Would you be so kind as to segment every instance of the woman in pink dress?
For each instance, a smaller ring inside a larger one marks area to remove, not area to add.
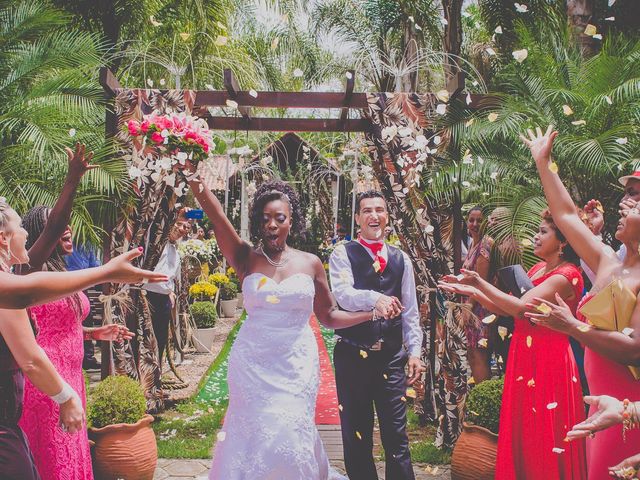
[[[89,313],[89,301],[81,291],[68,297],[28,309],[30,316],[38,331],[37,341],[61,376],[81,398],[84,407],[86,403],[85,386],[82,370],[83,342],[85,338],[110,341],[120,341],[132,337],[126,328],[113,325],[83,330],[82,321]],[[20,424],[28,440],[38,472],[43,480],[92,480],[93,476],[86,426],[79,432],[71,434],[62,429],[58,421],[59,406],[27,380],[24,389],[24,409]],[[23,217],[23,225],[28,234],[27,246],[29,253],[30,263],[21,267],[29,267],[31,271],[65,271],[63,256],[72,253],[71,230],[68,225],[75,191],[84,173],[94,166],[89,165],[91,154],[85,159],[83,146],[77,145],[75,153],[68,149],[69,169],[62,192],[53,209],[38,206],[32,209]]]
[[[559,228],[579,255],[596,274],[592,290],[582,301],[581,308],[602,290],[609,289],[615,283],[620,294],[612,301],[617,308],[622,306],[620,302],[631,302],[630,331],[622,332],[594,328],[575,318],[571,311],[561,299],[556,299],[557,305],[542,301],[552,310],[547,314],[531,313],[527,316],[537,323],[571,336],[585,345],[585,370],[591,395],[607,395],[621,399],[628,398],[634,400],[640,398],[640,381],[634,377],[629,366],[640,367],[640,334],[634,332],[640,332],[640,304],[637,300],[640,290],[640,211],[636,208],[624,209],[615,235],[627,248],[627,256],[621,261],[610,248],[594,236],[578,216],[572,199],[554,169],[550,168],[553,142],[557,134],[550,126],[544,135],[538,127],[536,134],[529,132],[529,138],[521,137],[530,149],[538,170],[550,209]],[[608,469],[640,451],[640,428],[627,431],[625,443],[622,437],[622,427],[619,425],[598,433],[585,431],[585,435],[591,434],[587,441],[588,480],[599,480],[610,478]],[[592,406],[590,414],[595,414],[598,409]]]

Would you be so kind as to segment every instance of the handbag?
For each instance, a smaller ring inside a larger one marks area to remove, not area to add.
[[[601,330],[614,331],[621,332],[630,326],[631,317],[636,303],[636,297],[633,293],[621,280],[618,279],[613,281],[595,295],[578,310],[586,319],[589,324]],[[628,366],[635,379],[640,379],[640,368]]]
[[[500,282],[506,291],[516,297],[520,298],[525,293],[535,287],[521,264],[517,264],[501,268],[496,272]]]

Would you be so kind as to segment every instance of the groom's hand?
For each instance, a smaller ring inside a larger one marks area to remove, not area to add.
[[[421,375],[426,369],[422,363],[419,357],[410,356],[407,364],[408,368],[408,372],[407,385],[411,385],[415,383],[419,379]]]
[[[381,295],[375,304],[375,308],[379,315],[380,315],[386,319],[394,318],[400,315],[403,309],[402,305],[398,298],[391,296]]]

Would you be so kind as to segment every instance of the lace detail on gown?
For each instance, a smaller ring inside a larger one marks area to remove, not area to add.
[[[59,406],[35,387],[25,377],[24,407],[20,425],[27,437],[37,467],[42,480],[93,480],[90,452],[86,428],[75,434],[64,433],[59,426]],[[83,341],[82,321],[89,312],[89,302],[84,293],[79,293],[82,312],[78,315],[74,306],[75,301],[70,297],[28,309],[38,329],[37,342],[43,349],[60,375],[78,394],[85,405],[85,385],[82,371]]]
[[[216,445],[209,479],[222,480],[260,479],[267,480],[347,480],[330,468],[328,460],[314,421],[315,406],[319,380],[319,362],[317,344],[309,323],[315,291],[312,277],[306,274],[295,274],[279,283],[259,273],[247,275],[243,283],[245,305],[248,315],[240,330],[230,353],[228,374],[229,394],[229,405],[223,426]]]

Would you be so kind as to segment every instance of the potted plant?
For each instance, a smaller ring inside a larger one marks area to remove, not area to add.
[[[497,450],[499,421],[504,378],[485,381],[475,386],[469,395],[466,404],[466,420],[463,424],[463,430],[453,450],[451,461],[451,480],[489,480],[494,479]]]
[[[234,317],[238,302],[237,297],[238,289],[237,285],[233,282],[229,281],[220,285],[220,302],[222,313],[225,317]]]
[[[214,303],[210,301],[195,301],[190,307],[191,314],[197,328],[194,333],[196,350],[201,353],[205,353],[209,352],[213,343],[215,335],[215,331],[214,327],[217,319],[217,311]]]
[[[157,448],[155,435],[150,425],[153,421],[153,416],[146,414],[146,401],[142,390],[138,382],[126,376],[110,376],[98,384],[89,397],[88,408],[89,436],[95,445],[93,449],[93,469],[96,480],[113,480],[125,478],[129,480],[152,480],[157,465]]]

